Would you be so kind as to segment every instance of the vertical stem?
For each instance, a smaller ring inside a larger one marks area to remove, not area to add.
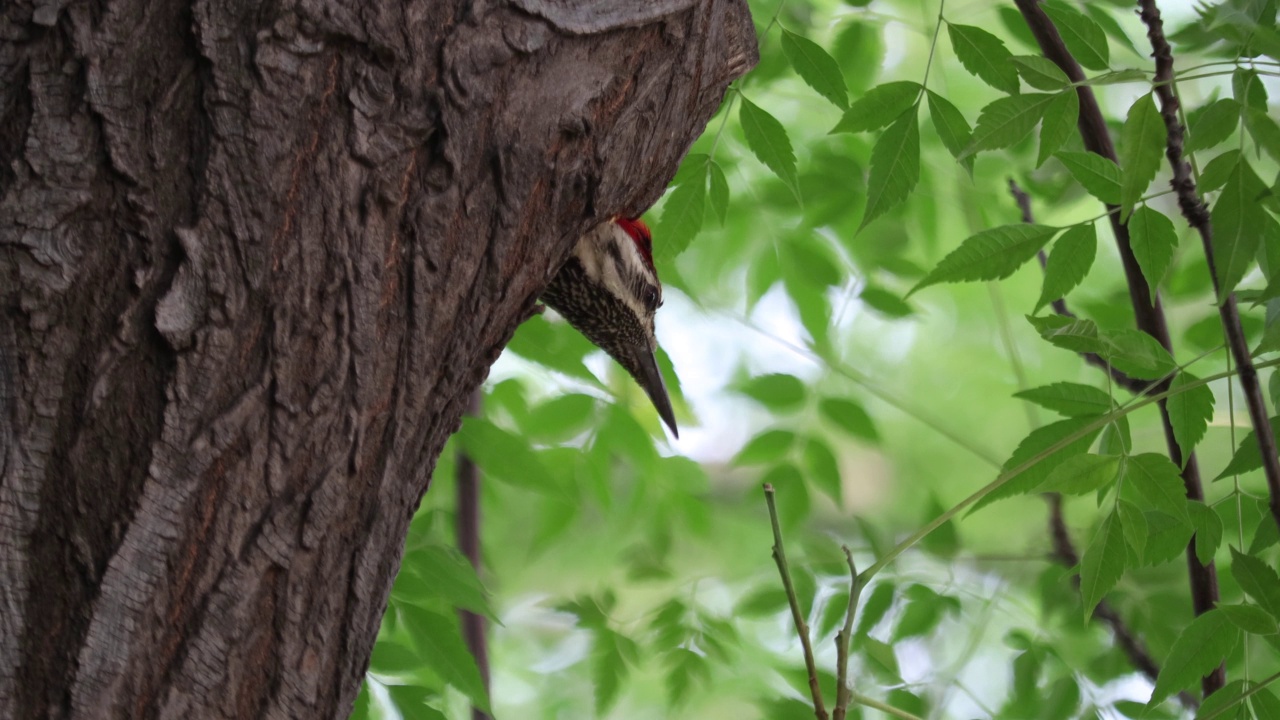
[[[792,618],[801,642],[808,676],[808,680],[817,720],[828,720],[828,716],[822,696],[809,634],[809,629],[804,619],[794,587],[785,555],[775,500],[775,490],[771,484],[766,483],[763,487],[770,517],[774,541],[772,551],[773,557],[778,567],[791,610]]]
[[[852,698],[852,694],[847,675],[850,645],[854,618],[861,590],[861,584],[851,552],[847,546],[841,546],[850,571],[851,581],[850,592],[843,629],[836,637],[837,649],[837,695],[836,704],[833,714],[833,720],[845,720],[848,708]]]
[[[465,451],[459,450],[456,460],[456,530],[458,548],[479,574],[482,569],[481,538],[480,474],[474,461]],[[490,671],[487,647],[486,623],[484,616],[462,609],[460,613],[463,637],[476,662],[483,683],[487,692],[490,684]],[[481,390],[477,388],[470,399],[466,414],[472,416],[479,416],[481,409]],[[490,720],[489,716],[479,708],[472,707],[472,720]]]

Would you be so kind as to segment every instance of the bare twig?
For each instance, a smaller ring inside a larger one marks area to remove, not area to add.
[[[851,690],[848,685],[847,674],[850,644],[853,628],[853,622],[860,594],[861,585],[851,552],[847,546],[842,547],[851,575],[851,585],[844,626],[836,638],[837,652],[837,697],[832,720],[844,720],[852,697]]]
[[[1181,211],[1191,227],[1200,234],[1216,297],[1222,296],[1214,261],[1210,214],[1197,189],[1190,164],[1184,156],[1184,128],[1179,118],[1179,100],[1175,91],[1174,59],[1171,48],[1164,33],[1160,12],[1154,0],[1139,0],[1140,16],[1147,27],[1156,67],[1154,83],[1167,133],[1166,155],[1173,171],[1172,186],[1176,194]],[[1280,526],[1280,461],[1262,391],[1241,324],[1235,296],[1233,292],[1218,307],[1230,349],[1239,369],[1239,381],[1262,456],[1263,468],[1270,496],[1270,509],[1274,519]]]
[[[1153,388],[1158,384],[1131,377],[1113,366],[1096,353],[1084,352],[1079,354],[1087,364],[1097,367],[1108,373],[1114,383],[1140,396]],[[1021,212],[1022,221],[1028,224],[1035,223],[1031,207],[1029,196],[1011,177],[1008,181],[1009,188]],[[1068,308],[1064,298],[1058,298],[1050,304],[1057,315],[1074,318],[1077,316]],[[1047,267],[1047,257],[1042,249],[1038,254],[1038,259],[1042,268]]]
[[[480,508],[480,476],[474,460],[463,450],[459,450],[456,460],[457,502],[456,530],[458,547],[479,574],[482,566],[480,532],[481,515]],[[467,610],[460,610],[463,637],[474,658],[487,692],[490,682],[490,672],[487,648],[486,622],[483,616]],[[481,394],[478,388],[471,397],[466,413],[472,416],[478,416],[481,408]],[[472,720],[490,720],[489,715],[477,707],[472,706]]]
[[[1119,164],[1106,123],[1091,87],[1086,84],[1083,70],[1067,48],[1051,19],[1040,8],[1038,0],[1014,0],[1046,58],[1053,62],[1075,83],[1079,101],[1078,126],[1086,149]],[[1153,295],[1133,252],[1127,226],[1121,222],[1119,212],[1110,212],[1109,216],[1117,243],[1138,327],[1158,341],[1167,351],[1172,349],[1166,320],[1158,297]],[[1186,553],[1194,612],[1199,615],[1213,608],[1219,598],[1215,564],[1201,564],[1195,555],[1194,538],[1188,545]],[[1161,401],[1160,408],[1168,455],[1175,465],[1181,465],[1185,491],[1189,500],[1204,501],[1204,495],[1196,457],[1190,452],[1185,459],[1176,441],[1166,403]],[[1220,668],[1202,681],[1202,688],[1206,696],[1225,685],[1225,672]],[[1163,380],[1157,388],[1161,393],[1169,384]],[[1115,210],[1115,206],[1108,205],[1108,210]]]
[[[770,517],[774,541],[772,553],[779,570],[789,604],[793,620],[802,645],[809,683],[817,720],[828,720],[828,716],[822,696],[808,628],[803,616],[789,570],[783,546],[775,499],[775,489],[767,482],[763,487]]]

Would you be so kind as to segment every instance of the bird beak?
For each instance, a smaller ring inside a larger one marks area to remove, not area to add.
[[[633,375],[636,381],[647,394],[661,418],[670,429],[674,437],[678,439],[678,431],[669,397],[657,362],[655,353],[647,352],[641,352],[638,356]]]

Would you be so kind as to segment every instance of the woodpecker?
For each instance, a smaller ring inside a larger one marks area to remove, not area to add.
[[[657,343],[654,328],[654,315],[663,302],[662,290],[653,261],[651,233],[645,223],[638,219],[618,217],[603,223],[579,238],[569,258],[558,271],[542,294],[543,302],[558,312],[575,328],[619,363],[647,394],[661,418],[678,439],[678,432],[671,404],[656,358]]]

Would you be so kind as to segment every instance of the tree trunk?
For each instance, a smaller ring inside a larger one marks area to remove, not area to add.
[[[366,668],[412,514],[426,488],[436,459],[476,387],[580,232],[614,214],[641,211],[654,201],[721,99],[726,85],[756,61],[754,34],[744,0],[509,0],[108,1],[10,0],[0,10],[0,620],[0,718],[345,717]]]

